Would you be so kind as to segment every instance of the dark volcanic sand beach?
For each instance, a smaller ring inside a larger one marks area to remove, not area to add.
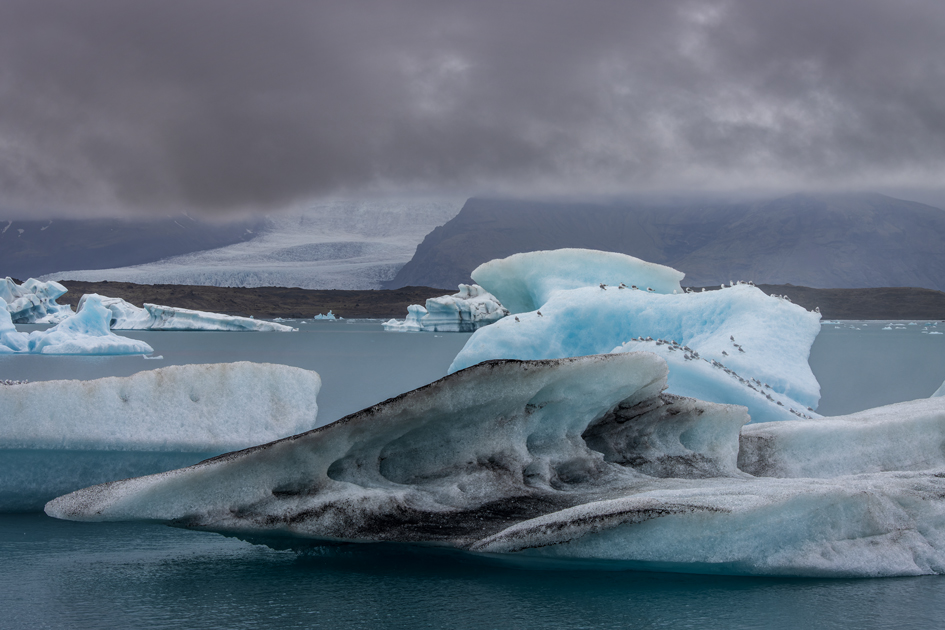
[[[311,290],[277,287],[246,288],[176,285],[143,285],[120,282],[93,282],[63,281],[69,292],[57,301],[75,306],[82,294],[93,293],[122,298],[138,306],[145,302],[228,314],[269,318],[307,318],[330,310],[337,316],[348,318],[404,318],[409,304],[424,304],[427,298],[455,293],[455,290],[426,287],[408,287],[392,290]],[[786,295],[794,302],[809,309],[820,307],[824,319],[945,319],[945,293],[935,290],[912,288],[817,289],[789,285],[758,285],[767,294]]]

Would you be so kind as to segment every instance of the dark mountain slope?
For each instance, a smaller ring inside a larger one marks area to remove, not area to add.
[[[685,271],[687,285],[707,285],[742,279],[771,284],[790,283],[823,288],[851,288],[885,286],[909,286],[945,290],[945,210],[875,194],[840,194],[832,195],[795,195],[756,203],[624,204],[583,204],[471,198],[455,218],[427,235],[414,257],[389,284],[389,288],[411,285],[451,287],[469,280],[469,273],[482,262],[520,252],[567,247],[585,247],[629,254]]]
[[[36,221],[0,220],[0,276],[33,277],[58,271],[76,269],[98,269],[145,263],[172,256],[228,245],[253,238],[264,226],[262,219],[221,224],[199,221],[181,215],[157,220],[90,219],[84,220],[59,219]]]

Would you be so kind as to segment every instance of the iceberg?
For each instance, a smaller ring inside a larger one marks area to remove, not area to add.
[[[213,313],[182,308],[156,305],[145,303],[144,308],[140,308],[122,299],[102,296],[95,294],[86,294],[80,299],[77,309],[77,314],[82,312],[88,300],[93,300],[101,304],[111,312],[109,328],[121,330],[178,330],[282,332],[296,331],[299,329],[281,324],[244,317]]]
[[[150,354],[154,349],[144,342],[119,336],[112,333],[109,328],[110,311],[103,305],[97,295],[87,301],[84,311],[69,316],[58,324],[44,331],[34,331],[28,334],[16,331],[9,312],[4,308],[4,301],[0,297],[0,353],[111,355],[134,354]]]
[[[242,362],[229,364],[172,366],[125,377],[112,377],[89,381],[65,380],[0,386],[0,409],[4,409],[4,422],[0,430],[0,512],[38,510],[51,498],[88,485],[167,470],[195,463],[211,456],[308,430],[315,426],[320,378],[316,372],[285,366]]]
[[[746,405],[754,422],[812,417],[820,396],[820,387],[808,364],[810,349],[820,329],[819,316],[783,299],[765,295],[760,289],[746,284],[738,284],[718,291],[665,294],[640,290],[596,286],[549,291],[550,297],[536,310],[506,318],[473,334],[449,368],[451,373],[489,359],[541,359],[644,350],[660,353],[670,364],[669,392],[719,403]]]
[[[404,332],[408,331],[415,332],[423,331],[438,332],[472,332],[507,316],[510,312],[503,307],[495,297],[478,285],[459,284],[459,290],[456,294],[427,299],[425,307],[420,305],[409,305],[407,318],[402,321],[391,319],[383,324],[385,330]]]
[[[5,308],[10,313],[13,324],[53,324],[58,323],[73,313],[70,305],[57,305],[56,300],[67,292],[67,288],[55,281],[44,282],[30,278],[20,286],[9,277],[5,277],[0,283],[0,297],[5,303]]]
[[[924,430],[944,420],[945,399],[929,399],[922,405],[896,405],[874,411],[875,416],[762,424],[741,430],[749,418],[744,407],[712,403],[666,394],[667,362],[651,352],[630,352],[540,361],[495,360],[482,363],[307,433],[221,456],[181,469],[82,489],[49,502],[44,510],[51,516],[80,521],[144,520],[218,532],[283,547],[359,542],[424,543],[523,561],[611,561],[623,568],[733,574],[812,576],[891,576],[945,573],[945,468],[940,427],[931,446]],[[852,439],[857,452],[832,469],[822,457]],[[800,442],[802,423],[823,425],[817,441]],[[896,459],[911,449],[917,454],[899,467]],[[889,445],[888,433],[896,431],[899,444]]]
[[[932,395],[932,397],[945,397],[945,382],[943,382],[943,383]]]
[[[503,259],[492,260],[477,267],[471,275],[474,280],[497,298],[513,314],[534,311],[546,303],[555,292],[574,288],[603,286],[616,289],[622,284],[627,287],[664,294],[683,291],[680,284],[685,274],[672,268],[644,261],[628,255],[587,249],[566,248],[550,251],[540,251],[516,254]]]

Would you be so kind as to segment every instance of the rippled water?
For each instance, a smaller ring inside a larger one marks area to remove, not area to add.
[[[64,522],[37,515],[0,515],[0,628],[708,628],[939,628],[945,615],[945,580],[936,577],[859,580],[768,579],[640,573],[631,571],[536,569],[511,566],[466,555],[409,548],[357,545],[302,555],[274,550],[217,535],[146,524],[85,524]],[[248,360],[283,363],[318,370],[323,378],[319,418],[326,422],[442,376],[468,335],[383,334],[378,323],[314,322],[296,334],[139,332],[128,335],[148,341],[164,359],[149,362],[137,357],[0,357],[0,378],[40,380],[128,374],[169,364]],[[822,413],[840,413],[930,395],[945,380],[945,336],[922,334],[925,322],[886,331],[874,322],[825,326],[812,351],[811,364],[823,387]]]

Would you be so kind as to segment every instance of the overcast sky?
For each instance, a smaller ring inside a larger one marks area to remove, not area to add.
[[[3,0],[0,4],[0,203],[5,213],[51,213],[270,210],[321,196],[520,194],[524,195],[578,195],[673,191],[864,189],[940,194],[945,187],[945,8],[943,0],[788,0],[557,2],[550,0],[377,1],[244,0]]]

